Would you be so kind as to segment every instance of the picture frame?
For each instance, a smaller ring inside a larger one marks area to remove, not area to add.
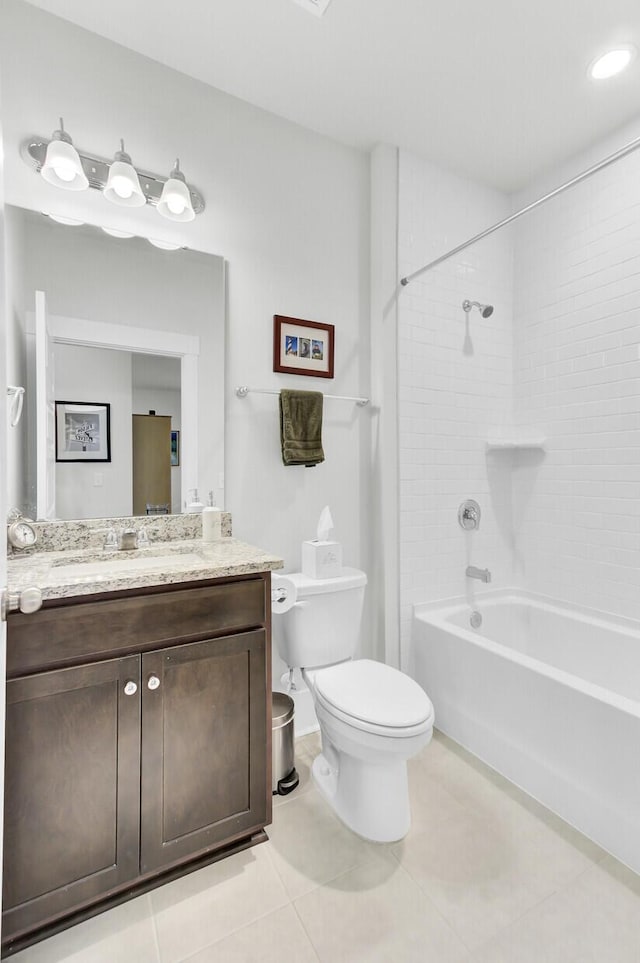
[[[335,329],[334,325],[283,316],[274,315],[273,368],[274,372],[326,378],[334,378],[334,343]]]
[[[171,467],[179,467],[180,463],[180,430],[171,430],[170,451],[170,461]]]
[[[56,462],[111,462],[110,403],[102,403],[66,401],[55,401],[55,414]]]

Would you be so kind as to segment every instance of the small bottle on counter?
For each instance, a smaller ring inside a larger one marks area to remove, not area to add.
[[[202,513],[204,507],[203,503],[199,501],[198,490],[199,489],[195,488],[190,490],[191,500],[186,506],[186,513]]]
[[[219,507],[215,506],[214,491],[209,491],[208,506],[203,509],[202,528],[202,536],[204,541],[210,542],[219,540],[221,537],[221,519],[222,513]]]

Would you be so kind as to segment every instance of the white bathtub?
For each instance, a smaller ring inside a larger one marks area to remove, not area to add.
[[[418,605],[414,610],[411,672],[428,693],[435,707],[436,726],[634,869],[640,873],[640,623],[566,605],[519,591],[498,591],[485,594],[476,605],[484,620],[479,630],[470,626],[471,607],[463,600]]]

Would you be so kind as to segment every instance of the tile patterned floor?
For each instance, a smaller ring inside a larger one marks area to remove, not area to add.
[[[391,963],[640,963],[640,878],[440,734],[410,765],[413,823],[410,834],[399,845],[375,845],[359,839],[341,824],[319,796],[310,779],[310,764],[320,745],[316,734],[299,739],[296,748],[301,785],[290,797],[276,797],[269,842],[178,880],[14,956],[15,963],[283,963],[318,963]]]

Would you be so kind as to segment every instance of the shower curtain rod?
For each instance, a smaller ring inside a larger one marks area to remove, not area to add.
[[[257,388],[251,388],[247,386],[240,386],[235,389],[237,396],[243,398],[249,393],[256,393],[272,395],[280,395],[280,390],[265,389]],[[353,402],[362,407],[369,405],[369,398],[364,397],[340,396],[329,394],[322,394],[325,399],[345,401]]]
[[[632,152],[640,147],[640,136],[604,159],[525,207],[469,239],[406,277],[401,278],[401,285],[406,286],[413,280],[427,271],[447,260],[476,242],[488,236],[561,193],[584,180]]]

